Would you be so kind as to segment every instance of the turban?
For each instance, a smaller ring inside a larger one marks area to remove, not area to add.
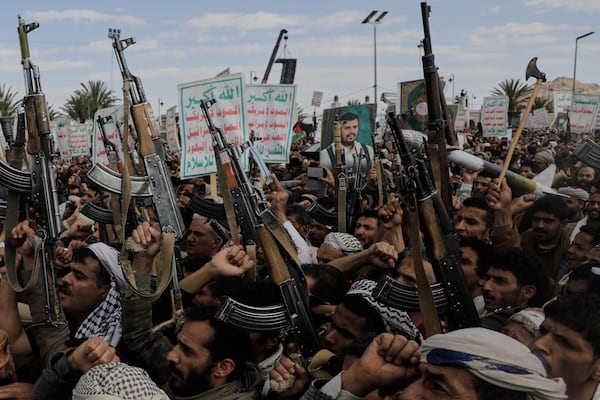
[[[567,398],[565,393],[566,387],[562,379],[551,379],[546,377],[546,371],[541,360],[532,353],[529,348],[517,341],[501,333],[483,328],[467,328],[433,336],[425,340],[421,348],[421,362],[437,365],[453,366],[465,369],[474,376],[495,386],[515,391],[526,392],[528,400],[551,400]]]
[[[377,282],[371,280],[363,279],[353,283],[346,295],[356,295],[366,300],[369,304],[380,316],[388,333],[396,334],[400,334],[410,339],[421,343],[421,334],[408,315],[405,311],[388,306],[376,300],[373,296],[373,290],[376,286]]]
[[[535,338],[539,336],[540,332],[540,327],[545,318],[545,315],[542,311],[533,309],[525,309],[513,314],[509,319],[507,323],[514,322],[522,326],[530,334]]]
[[[566,195],[582,201],[587,202],[589,198],[589,193],[585,190],[581,188],[571,187],[562,187],[557,189],[558,193]]]
[[[99,365],[94,367],[81,377],[74,389],[72,396],[73,400],[90,400],[94,399],[117,400],[127,400],[131,399],[146,400],[167,400],[169,399],[165,392],[158,387],[150,378],[145,370],[119,362]]]
[[[550,150],[545,149],[540,151],[539,151],[535,154],[534,159],[534,161],[538,161],[543,162],[549,165],[554,163],[554,158]]]
[[[90,245],[88,247],[96,256],[99,260],[101,265],[110,273],[111,277],[115,279],[120,286],[124,287],[125,283],[126,282],[118,259],[119,255],[119,251],[112,247],[102,242],[98,242]]]
[[[364,250],[363,247],[356,237],[350,234],[346,233],[334,232],[330,232],[325,238],[323,244],[327,244],[340,251],[345,255],[353,254]]]

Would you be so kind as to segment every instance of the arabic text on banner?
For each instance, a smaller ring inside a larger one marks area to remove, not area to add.
[[[69,146],[70,152],[72,157],[81,156],[85,156],[89,155],[89,149],[90,145],[89,141],[91,128],[91,124],[87,123],[81,124],[71,124],[69,127]]]
[[[181,113],[180,120],[180,138],[182,146],[181,169],[181,178],[186,179],[210,174],[216,172],[215,158],[211,133],[204,118],[200,105],[201,101],[217,100],[210,108],[210,116],[214,125],[221,129],[227,141],[236,145],[240,145],[246,141],[244,129],[244,93],[243,82],[241,74],[236,74],[222,77],[182,84],[178,85],[179,108]]]
[[[507,96],[495,96],[493,97],[485,97],[482,106],[482,115],[481,120],[483,128],[483,137],[487,136],[506,137],[507,127],[507,113],[509,100]]]
[[[596,115],[600,101],[600,95],[593,95],[575,94],[573,101],[573,106],[569,114],[570,122],[571,132],[576,133],[590,133],[594,125]]]
[[[265,163],[284,163],[288,162],[292,136],[296,87],[292,85],[247,85],[245,90],[246,134],[250,136],[252,132],[260,139],[253,144]]]

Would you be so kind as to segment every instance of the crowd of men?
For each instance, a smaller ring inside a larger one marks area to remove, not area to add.
[[[347,170],[349,180],[357,179],[358,164],[369,165],[364,187],[358,188],[359,209],[337,210],[336,168],[329,159],[321,177],[306,177],[307,167],[319,167],[319,155],[303,152],[312,142],[306,139],[293,144],[288,165],[272,165],[273,183],[263,188],[272,212],[294,246],[297,269],[291,274],[304,298],[321,351],[303,355],[302,337],[293,334],[297,316],[287,316],[285,327],[274,323],[274,317],[255,322],[254,316],[290,300],[270,278],[269,252],[233,244],[227,220],[201,210],[203,204],[221,205],[223,193],[212,193],[205,178],[180,180],[177,155],[168,155],[171,182],[187,230],[176,248],[183,317],[167,291],[154,300],[141,297],[132,290],[153,292],[159,284],[161,269],[170,268],[162,253],[167,239],[158,225],[145,215],[142,202],[133,203],[139,224],[131,228],[127,247],[117,242],[113,225],[103,225],[81,212],[87,202],[110,210],[110,195],[86,178],[91,165],[85,157],[59,163],[57,185],[63,229],[55,251],[56,282],[46,286],[42,278],[23,291],[15,291],[6,275],[11,268],[23,285],[35,279],[40,259],[35,221],[25,219],[4,233],[5,251],[17,254],[14,261],[3,254],[0,278],[0,398],[21,399],[296,399],[417,399],[600,399],[600,170],[572,156],[581,137],[567,142],[554,130],[524,132],[509,168],[530,180],[549,167],[553,172],[553,194],[521,193],[487,172],[452,168],[454,230],[459,240],[461,272],[480,321],[480,326],[448,331],[448,302],[435,303],[444,334],[432,334],[420,308],[418,283],[421,269],[433,293],[444,289],[438,260],[429,259],[422,241],[410,240],[405,188],[400,179],[403,171],[390,140],[363,151],[369,160],[357,162]],[[465,136],[464,150],[493,163],[505,163],[507,141],[482,137],[474,131]],[[405,296],[402,307],[383,301],[375,288],[387,277],[397,281]],[[64,324],[44,324],[52,299],[44,289],[55,286]],[[361,148],[353,145],[357,133],[351,117],[342,128],[347,155]],[[222,317],[231,300],[248,313],[241,323]],[[376,161],[382,161],[384,199],[378,190]],[[353,223],[339,230],[337,214],[347,211]],[[125,257],[132,269],[122,269]]]

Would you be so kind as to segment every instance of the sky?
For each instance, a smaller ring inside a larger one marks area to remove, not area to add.
[[[125,52],[129,69],[142,80],[146,95],[155,112],[162,100],[161,112],[176,104],[178,84],[210,78],[227,68],[233,73],[242,73],[249,82],[252,76],[262,78],[281,28],[287,30],[288,41],[282,41],[277,57],[297,58],[296,78],[298,104],[308,115],[330,107],[335,94],[344,105],[350,100],[361,100],[374,94],[374,46],[376,42],[377,92],[396,92],[397,82],[422,79],[421,49],[417,46],[424,36],[420,2],[415,0],[369,0],[240,1],[234,0],[217,2],[180,0],[164,1],[104,1],[31,0],[4,4],[0,16],[0,81],[24,96],[24,86],[17,32],[18,14],[28,22],[38,21],[41,26],[28,34],[32,62],[39,66],[43,90],[50,105],[58,111],[73,91],[89,80],[103,80],[121,98],[122,80],[107,33],[109,28],[120,28],[122,38],[135,37],[136,43]],[[600,0],[431,0],[430,27],[433,51],[440,76],[455,79],[444,88],[448,99],[464,90],[477,108],[499,82],[512,78],[524,80],[527,63],[534,56],[538,57],[537,67],[551,80],[564,76],[572,78],[576,37],[591,31],[599,32],[578,41],[576,80],[588,83],[600,82]],[[389,12],[374,29],[374,25],[360,23],[373,10]],[[281,64],[273,64],[268,83],[279,83]],[[312,108],[311,101],[314,90],[324,92],[321,108]]]

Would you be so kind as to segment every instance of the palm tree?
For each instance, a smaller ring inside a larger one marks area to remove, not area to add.
[[[81,88],[74,91],[72,95],[68,98],[65,104],[62,108],[72,120],[77,120],[82,123],[89,119],[92,119],[97,110],[114,105],[117,99],[104,81],[96,81],[90,80],[85,84],[80,82]]]
[[[508,112],[518,112],[523,108],[524,108],[532,90],[532,87],[520,81],[520,79],[508,79],[499,83],[497,87],[492,90],[490,94],[497,96],[507,96],[509,101]]]
[[[546,108],[548,112],[552,113],[554,110],[553,100],[549,98],[537,97],[536,97],[533,104],[532,109],[535,110],[541,108]]]
[[[18,92],[13,92],[10,86],[7,87],[5,83],[0,86],[0,114],[4,116],[8,116],[12,115],[16,113],[18,107],[20,106],[21,100],[18,96]]]
[[[53,121],[58,118],[63,116],[65,114],[62,114],[59,112],[55,110],[53,105],[49,105],[48,108],[48,118],[50,118],[50,121]]]

